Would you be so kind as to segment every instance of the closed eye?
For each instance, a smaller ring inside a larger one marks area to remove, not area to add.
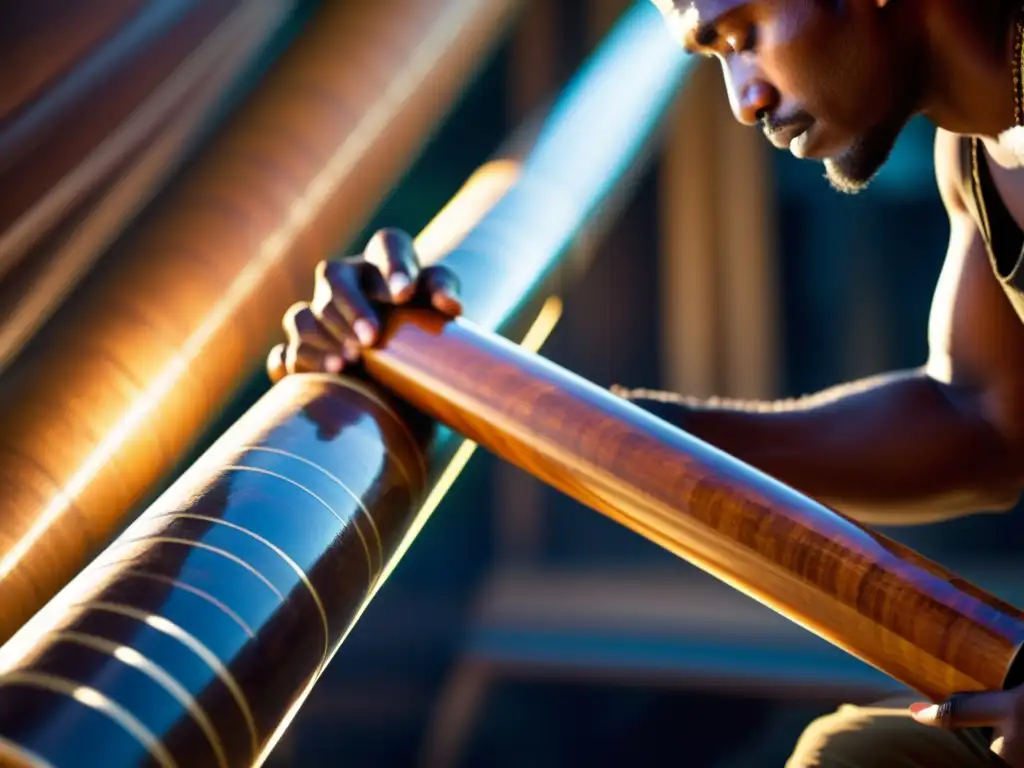
[[[745,38],[744,42],[737,52],[742,53],[754,52],[757,50],[758,40],[758,29],[756,25],[751,25]]]
[[[727,54],[739,54],[756,52],[758,41],[758,33],[756,25],[750,25],[741,32],[741,34],[731,34],[726,37],[726,42],[728,46]]]

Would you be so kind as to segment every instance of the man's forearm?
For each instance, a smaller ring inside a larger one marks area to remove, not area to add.
[[[873,378],[796,400],[773,402],[701,401],[647,390],[618,390],[623,395],[692,434],[809,495],[857,517],[874,522],[910,523],[984,510],[1004,509],[1015,503],[1024,479],[1024,460],[981,415],[972,398],[915,370]]]

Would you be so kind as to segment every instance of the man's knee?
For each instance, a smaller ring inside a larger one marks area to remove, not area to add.
[[[803,732],[786,768],[869,768],[872,764],[869,758],[881,746],[870,732],[871,718],[865,716],[854,707],[844,706],[837,711],[814,720]]]
[[[812,722],[804,732],[787,764],[787,768],[944,768],[948,766],[991,765],[991,755],[981,739],[922,726],[913,720],[905,706],[856,707],[847,705]]]

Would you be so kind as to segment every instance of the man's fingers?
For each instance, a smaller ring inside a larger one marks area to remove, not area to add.
[[[311,307],[316,318],[340,346],[353,339],[363,346],[370,346],[376,342],[379,331],[379,322],[369,300],[361,288],[358,267],[350,262],[329,261],[318,264],[315,290]]]
[[[980,727],[999,724],[1013,713],[1016,694],[1008,692],[997,692],[956,694],[939,705],[915,704],[911,706],[911,712],[914,719],[922,724],[944,728]]]
[[[401,304],[408,301],[414,296],[417,281],[419,277],[419,264],[415,252],[413,240],[407,233],[398,229],[388,228],[377,231],[370,239],[363,254],[364,260],[378,270],[388,288],[390,303]]]
[[[446,315],[454,317],[462,313],[458,279],[450,270],[440,266],[420,270],[412,238],[402,230],[384,229],[374,234],[361,257],[321,262],[316,268],[314,294],[311,301],[294,305],[282,319],[287,342],[272,349],[267,358],[267,372],[275,383],[289,374],[316,371],[339,372],[348,365],[359,362],[363,349],[378,343],[381,329],[376,307],[403,304],[416,298],[416,305],[427,304]]]
[[[272,383],[276,384],[285,377],[292,374],[321,372],[332,373],[340,373],[345,365],[345,361],[339,353],[299,343],[297,344],[278,344],[270,352],[267,359],[267,371]]]
[[[373,236],[362,258],[321,262],[316,268],[314,294],[311,302],[295,304],[282,319],[287,341],[285,349],[268,358],[268,371],[275,375],[323,369],[324,364],[332,365],[340,358],[342,365],[355,362],[360,358],[362,349],[376,344],[380,334],[380,321],[374,308],[374,302],[385,304],[405,303],[422,288],[434,307],[451,317],[461,313],[458,279],[444,267],[433,267],[420,273],[411,237],[400,230],[384,229]]]
[[[999,756],[1005,763],[1013,768],[1024,768],[1024,742],[1012,735],[1001,735],[994,739],[991,746],[992,752]]]
[[[287,375],[286,362],[286,355],[287,345],[282,343],[275,346],[270,352],[267,359],[267,369],[268,375],[272,383],[276,384]]]
[[[325,352],[336,351],[337,341],[333,336],[320,322],[309,305],[303,301],[294,305],[287,310],[282,321],[282,326],[289,343],[294,344],[302,343],[320,349]]]
[[[453,317],[462,314],[462,305],[460,297],[460,285],[457,277],[452,271],[442,265],[436,265],[424,269],[421,274],[421,282],[423,291],[429,298],[431,306],[446,315]]]
[[[340,373],[344,366],[344,361],[341,355],[336,352],[327,352],[301,343],[296,345],[288,345],[284,356],[285,368],[289,374],[317,372]]]
[[[272,383],[277,383],[286,376],[292,374],[317,372],[340,373],[344,367],[345,363],[341,356],[333,352],[327,352],[300,344],[296,345],[279,344],[272,349],[267,358],[267,371]]]

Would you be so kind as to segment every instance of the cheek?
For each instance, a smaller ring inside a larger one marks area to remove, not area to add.
[[[865,47],[849,48],[845,46],[834,50],[827,63],[822,66],[820,77],[823,107],[837,124],[853,131],[872,126],[886,118],[892,102],[889,81],[882,75],[885,70],[884,62],[878,57],[865,56]]]
[[[791,0],[785,3],[769,3],[773,13],[762,19],[762,67],[791,109],[803,109],[824,122],[848,124],[857,112],[854,105],[867,96],[857,53],[860,42],[852,32],[850,20],[824,9],[821,0]]]
[[[871,122],[878,116],[873,114],[881,101],[874,63],[866,60],[856,45],[846,41],[820,37],[814,40],[794,40],[792,45],[774,48],[765,58],[765,70],[783,97],[784,102],[806,111],[819,120],[844,129],[855,130]]]
[[[841,14],[826,9],[820,0],[793,0],[778,8],[766,29],[765,70],[785,99],[823,121],[845,130],[857,131],[886,119],[893,99],[892,83],[885,73],[891,72],[891,62],[878,44],[878,30],[872,28],[871,19],[851,8]]]

